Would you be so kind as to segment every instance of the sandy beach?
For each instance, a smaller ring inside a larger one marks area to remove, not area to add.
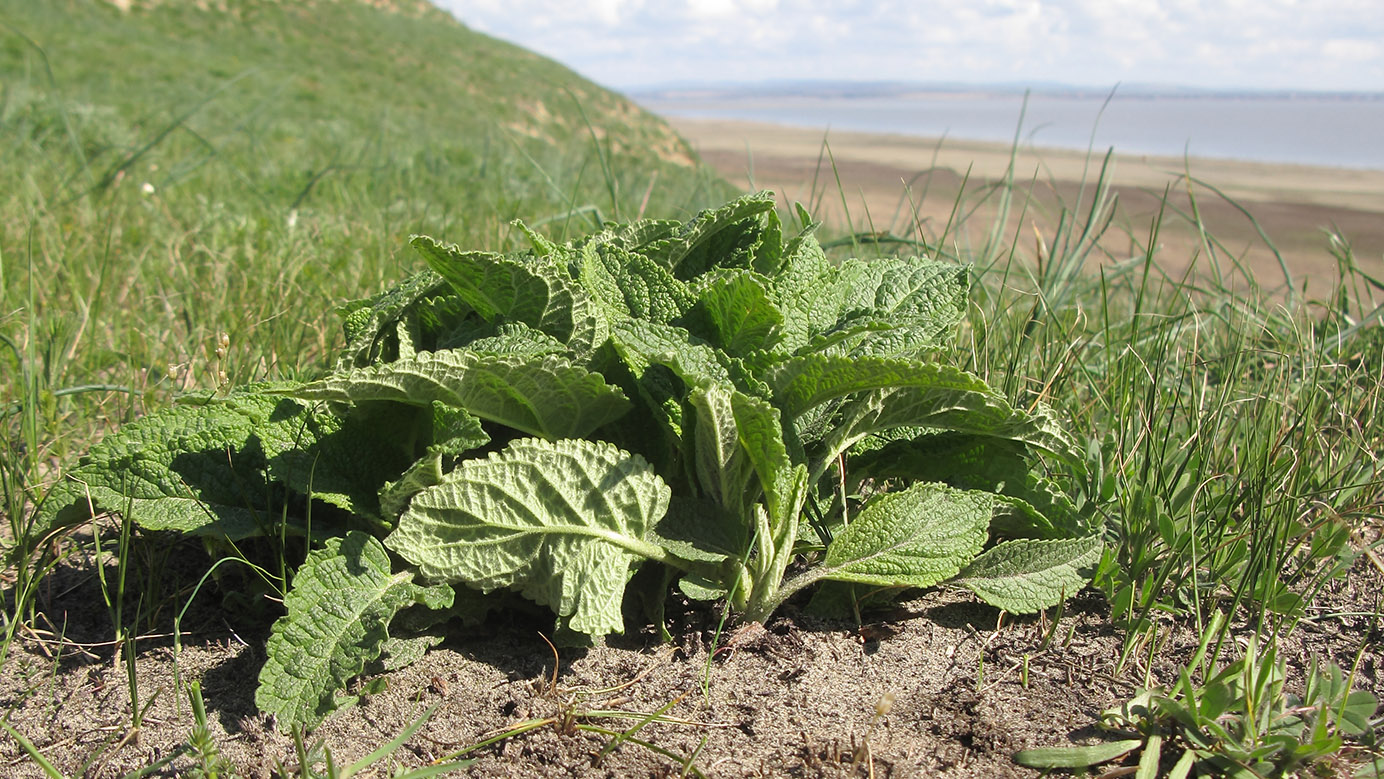
[[[1271,242],[1296,281],[1307,279],[1309,295],[1326,295],[1338,274],[1327,234],[1334,231],[1349,243],[1359,266],[1370,274],[1384,274],[1384,172],[1236,161],[1115,154],[1110,166],[1110,224],[1095,253],[1110,262],[1144,255],[1158,211],[1164,212],[1155,241],[1155,258],[1173,274],[1193,266],[1208,273],[1212,257],[1223,269],[1242,262],[1266,288],[1281,286],[1285,278]],[[800,201],[836,229],[914,237],[960,249],[977,248],[986,240],[999,199],[994,185],[1004,182],[1012,151],[1004,144],[788,127],[736,121],[674,118],[670,120],[709,164],[737,184],[776,191],[786,202]],[[1020,194],[1006,227],[1011,242],[1030,258],[1051,253],[1064,210],[1077,213],[1078,225],[1086,220],[1105,153],[1022,147],[1014,158],[1014,182]],[[1207,241],[1194,224],[1199,220],[1213,240]]]

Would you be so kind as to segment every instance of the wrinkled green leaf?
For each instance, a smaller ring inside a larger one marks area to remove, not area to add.
[[[743,356],[758,351],[770,351],[779,343],[783,316],[767,292],[766,279],[747,271],[722,274],[700,290],[694,312],[695,319],[704,326],[704,337],[732,355]]]
[[[735,389],[722,385],[709,385],[694,390],[688,399],[696,411],[692,447],[695,473],[703,493],[722,509],[737,517],[744,516],[760,494],[756,467],[742,443],[732,404]]]
[[[803,356],[787,361],[768,378],[780,406],[789,417],[838,398],[846,399],[827,429],[801,431],[806,440],[821,436],[826,458],[835,458],[866,436],[899,427],[922,428],[1016,441],[1067,458],[1076,450],[1073,442],[1043,407],[1032,413],[1013,408],[1006,400],[977,377],[950,366],[895,359]]]
[[[863,359],[815,354],[807,354],[782,361],[771,370],[767,380],[773,391],[776,404],[790,417],[795,417],[819,405],[835,399],[872,390],[889,390],[909,388],[923,389],[948,398],[962,398],[973,395],[1004,403],[1002,399],[980,378],[951,366],[905,359],[872,357]]]
[[[345,305],[338,310],[343,317],[347,346],[338,360],[338,368],[362,367],[382,360],[386,361],[398,358],[398,327],[407,317],[409,312],[425,300],[442,292],[446,287],[444,280],[430,269],[414,275],[374,297]],[[466,311],[458,311],[463,317]]]
[[[905,490],[879,495],[871,499],[843,530],[838,533],[828,548],[823,567],[823,578],[886,587],[928,587],[956,575],[980,550],[985,542],[995,499],[990,493],[958,491],[938,484],[918,484]]]
[[[956,327],[964,314],[970,271],[963,266],[916,258],[851,259],[835,267],[828,264],[815,242],[807,236],[785,263],[783,274],[770,287],[784,316],[784,347],[788,353],[849,353],[858,356],[914,356],[940,345],[945,334]]]
[[[302,399],[346,401],[356,403],[377,399],[422,405],[439,402],[465,410],[478,417],[549,439],[584,436],[628,411],[629,403],[619,388],[606,384],[603,378],[557,356],[539,357],[480,355],[462,350],[420,354],[415,358],[339,374],[298,388],[291,394]]]
[[[94,510],[127,512],[130,519],[146,529],[224,536],[235,540],[257,535],[279,519],[283,496],[271,489],[267,474],[273,460],[291,452],[305,457],[324,438],[341,431],[341,420],[289,399],[250,391],[222,399],[194,398],[129,424],[105,438],[49,493],[38,514],[38,532],[85,519]],[[373,458],[361,458],[361,464],[368,467]],[[323,482],[331,480],[324,467]]]
[[[896,329],[883,339],[864,339],[865,354],[910,353],[939,346],[943,335],[958,326],[965,312],[970,276],[969,267],[911,257],[848,261],[840,266],[836,282],[842,320],[862,316],[896,325]],[[878,341],[880,345],[871,346],[871,341]]]
[[[1067,537],[1084,534],[1085,522],[1070,498],[1045,477],[1033,472],[1027,447],[1017,441],[946,432],[890,442],[879,448],[863,452],[852,450],[848,470],[852,483],[857,485],[868,479],[897,479],[942,482],[959,489],[984,489],[1013,499],[998,506],[991,533],[1002,536]]]
[[[434,443],[428,446],[426,454],[411,466],[397,479],[384,485],[379,492],[380,514],[391,522],[402,512],[413,495],[425,488],[441,483],[445,473],[444,464],[447,459],[485,445],[490,441],[490,437],[481,426],[480,420],[465,411],[434,402]]]
[[[603,443],[578,440],[547,442],[524,438],[485,459],[464,461],[440,484],[416,495],[386,543],[431,579],[466,583],[485,591],[511,587],[539,604],[548,605],[575,630],[596,636],[623,631],[619,600],[632,566],[642,558],[663,559],[663,551],[649,540],[649,533],[668,508],[670,490],[643,459]]]
[[[415,236],[411,243],[430,265],[472,309],[488,321],[502,320],[522,323],[582,352],[590,351],[604,341],[604,322],[596,315],[588,295],[551,259],[516,256],[505,256],[484,252],[466,252],[453,245],[447,246],[425,236]]]
[[[642,253],[673,271],[678,278],[686,279],[695,277],[714,267],[745,267],[752,258],[754,248],[761,236],[759,217],[775,207],[773,193],[761,192],[742,197],[718,208],[705,210],[670,237],[647,245]]]
[[[500,355],[514,355],[527,357],[563,354],[567,352],[567,346],[550,335],[520,322],[506,322],[498,326],[494,335],[482,336],[469,341],[465,345],[465,350],[479,354]]]
[[[658,323],[668,323],[680,316],[692,305],[693,299],[685,284],[673,276],[669,270],[641,254],[633,253],[617,245],[592,243],[582,248],[579,279],[597,306],[603,311],[612,327],[632,318]]]
[[[670,369],[689,387],[714,384],[731,385],[733,381],[728,359],[713,347],[680,327],[633,320],[613,329],[612,340],[618,353],[635,377],[642,377],[651,365],[661,365]]]
[[[275,622],[267,646],[267,660],[261,671],[255,704],[263,711],[277,715],[280,729],[286,730],[298,725],[311,729],[332,712],[355,701],[353,696],[339,694],[348,682],[363,671],[366,663],[379,657],[388,636],[388,624],[397,611],[416,602],[433,609],[449,608],[453,599],[450,586],[426,588],[414,584],[412,572],[392,573],[388,555],[378,540],[361,532],[350,532],[346,537],[329,539],[322,549],[313,551],[298,572],[284,602],[287,613]]]
[[[1019,539],[1002,542],[977,557],[966,566],[957,582],[970,589],[989,604],[1013,613],[1031,613],[1054,605],[1075,594],[1089,581],[1091,573],[1100,560],[1103,544],[1101,536],[1063,539]]]

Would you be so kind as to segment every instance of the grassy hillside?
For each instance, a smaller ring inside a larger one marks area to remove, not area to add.
[[[637,205],[653,169],[677,181],[695,168],[689,149],[664,123],[549,60],[467,29],[437,9],[398,12],[363,2],[258,2],[137,5],[128,13],[99,0],[60,0],[38,3],[8,0],[0,5],[6,29],[0,48],[0,69],[5,75],[4,114],[7,135],[44,149],[68,147],[62,195],[109,187],[121,171],[159,186],[214,191],[220,200],[250,199],[285,208],[303,205],[321,210],[346,206],[344,189],[378,199],[411,188],[415,197],[507,218],[523,203],[591,201],[610,212]],[[599,139],[624,202],[611,202],[593,138]],[[422,220],[391,199],[377,202]],[[660,199],[679,188],[656,188]]]
[[[222,0],[209,3],[135,3],[126,10],[102,0],[0,1],[0,355],[0,409],[16,412],[24,397],[47,398],[44,414],[24,420],[29,454],[76,429],[130,417],[144,400],[163,401],[172,391],[242,380],[311,372],[337,341],[336,325],[318,311],[373,291],[419,266],[404,241],[417,232],[480,248],[504,248],[517,218],[557,236],[588,230],[601,219],[684,215],[727,196],[728,190],[662,121],[551,61],[469,30],[439,10],[420,2]],[[120,390],[77,391],[92,384]]]

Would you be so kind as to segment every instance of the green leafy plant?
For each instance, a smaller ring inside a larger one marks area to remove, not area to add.
[[[657,563],[691,598],[725,598],[747,621],[764,621],[792,595],[820,581],[860,585],[873,594],[954,582],[1002,609],[1028,613],[1057,603],[1084,585],[1102,553],[1101,533],[1041,471],[1039,455],[1073,459],[1074,445],[1045,407],[1017,408],[977,377],[939,361],[940,350],[964,316],[970,280],[966,267],[914,258],[830,261],[813,237],[814,225],[800,209],[801,231],[787,240],[771,194],[761,192],[687,221],[637,221],[561,245],[525,229],[533,248],[505,255],[466,251],[419,236],[412,242],[430,268],[375,297],[343,307],[347,345],[335,369],[315,382],[240,386],[220,395],[197,395],[107,437],[52,491],[40,514],[47,527],[80,521],[96,509],[120,511],[144,528],[185,532],[222,546],[267,538],[281,556],[306,555],[296,574],[282,564],[285,614],[274,627],[256,701],[286,726],[312,725],[351,699],[338,693],[371,662],[403,663],[427,643],[390,636],[392,623],[422,625],[472,605],[480,592],[513,591],[556,612],[561,634],[594,636],[624,631],[623,594],[636,568]],[[657,620],[662,593],[642,593]]]
[[[1135,750],[1142,750],[1136,777],[1187,777],[1194,769],[1197,776],[1224,776],[1246,779],[1285,776],[1340,753],[1346,739],[1372,735],[1378,701],[1370,692],[1351,689],[1351,679],[1337,666],[1312,663],[1302,695],[1285,692],[1286,668],[1272,644],[1264,647],[1251,635],[1240,658],[1211,671],[1198,683],[1189,670],[1215,665],[1208,657],[1213,638],[1224,630],[1224,615],[1216,612],[1194,657],[1170,689],[1150,688],[1102,715],[1102,726],[1127,738],[1094,746],[1040,748],[1017,753],[1016,762],[1034,768],[1080,768],[1115,760]],[[1171,767],[1161,769],[1165,756],[1170,757]]]

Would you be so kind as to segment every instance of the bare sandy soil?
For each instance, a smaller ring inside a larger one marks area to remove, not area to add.
[[[471,752],[462,776],[549,777],[1037,777],[1011,760],[1015,751],[1033,747],[1097,742],[1115,737],[1094,727],[1102,710],[1128,700],[1144,682],[1171,684],[1198,642],[1194,630],[1166,623],[1156,646],[1145,645],[1120,664],[1121,640],[1100,594],[1084,591],[1051,617],[1006,618],[964,593],[936,589],[866,617],[865,624],[817,619],[791,606],[765,628],[721,632],[716,611],[673,603],[668,614],[673,643],[661,643],[651,629],[611,639],[604,647],[559,650],[556,675],[553,652],[537,634],[552,622],[509,612],[472,629],[456,629],[419,663],[392,673],[372,672],[355,686],[363,701],[331,717],[315,732],[342,766],[388,742],[433,706],[433,716],[394,756],[394,766],[424,766],[529,722],[538,726]],[[192,722],[185,687],[201,681],[213,738],[241,776],[269,777],[296,766],[295,747],[252,703],[268,625],[208,604],[188,615],[194,626],[178,653],[164,637],[148,636],[139,643],[138,686],[144,726],[132,732],[129,678],[109,641],[112,629],[89,568],[60,569],[42,609],[64,636],[22,632],[0,672],[0,712],[67,776],[118,777],[171,755],[188,737]],[[1358,687],[1384,695],[1384,640],[1364,610],[1376,607],[1384,578],[1362,558],[1361,564],[1319,598],[1320,613],[1279,643],[1292,688],[1300,690],[1309,664],[1329,659],[1348,667],[1364,642]],[[43,777],[44,773],[9,739],[0,739],[0,777]],[[650,723],[619,745],[610,732],[628,731],[657,709],[673,721]],[[183,755],[154,776],[186,776],[196,764]],[[390,776],[383,763],[371,776]]]
[[[1109,176],[1113,220],[1099,246],[1108,261],[1145,255],[1155,219],[1164,212],[1155,241],[1155,259],[1175,273],[1193,266],[1209,274],[1212,261],[1227,269],[1237,260],[1245,264],[1264,288],[1283,285],[1283,266],[1313,294],[1326,294],[1339,274],[1328,235],[1335,232],[1350,246],[1360,267],[1373,275],[1384,273],[1384,172],[1216,160],[1116,155]],[[718,172],[741,185],[775,190],[786,202],[798,201],[839,229],[921,236],[930,244],[962,248],[982,245],[996,210],[995,185],[1004,181],[1012,158],[1008,145],[797,128],[734,121],[675,119],[671,122]],[[1086,221],[1105,154],[1021,147],[1014,157],[1014,183],[1020,194],[1005,234],[1030,258],[1051,252],[1063,208]],[[970,215],[958,231],[954,210]],[[962,208],[955,209],[964,179],[966,184]]]

